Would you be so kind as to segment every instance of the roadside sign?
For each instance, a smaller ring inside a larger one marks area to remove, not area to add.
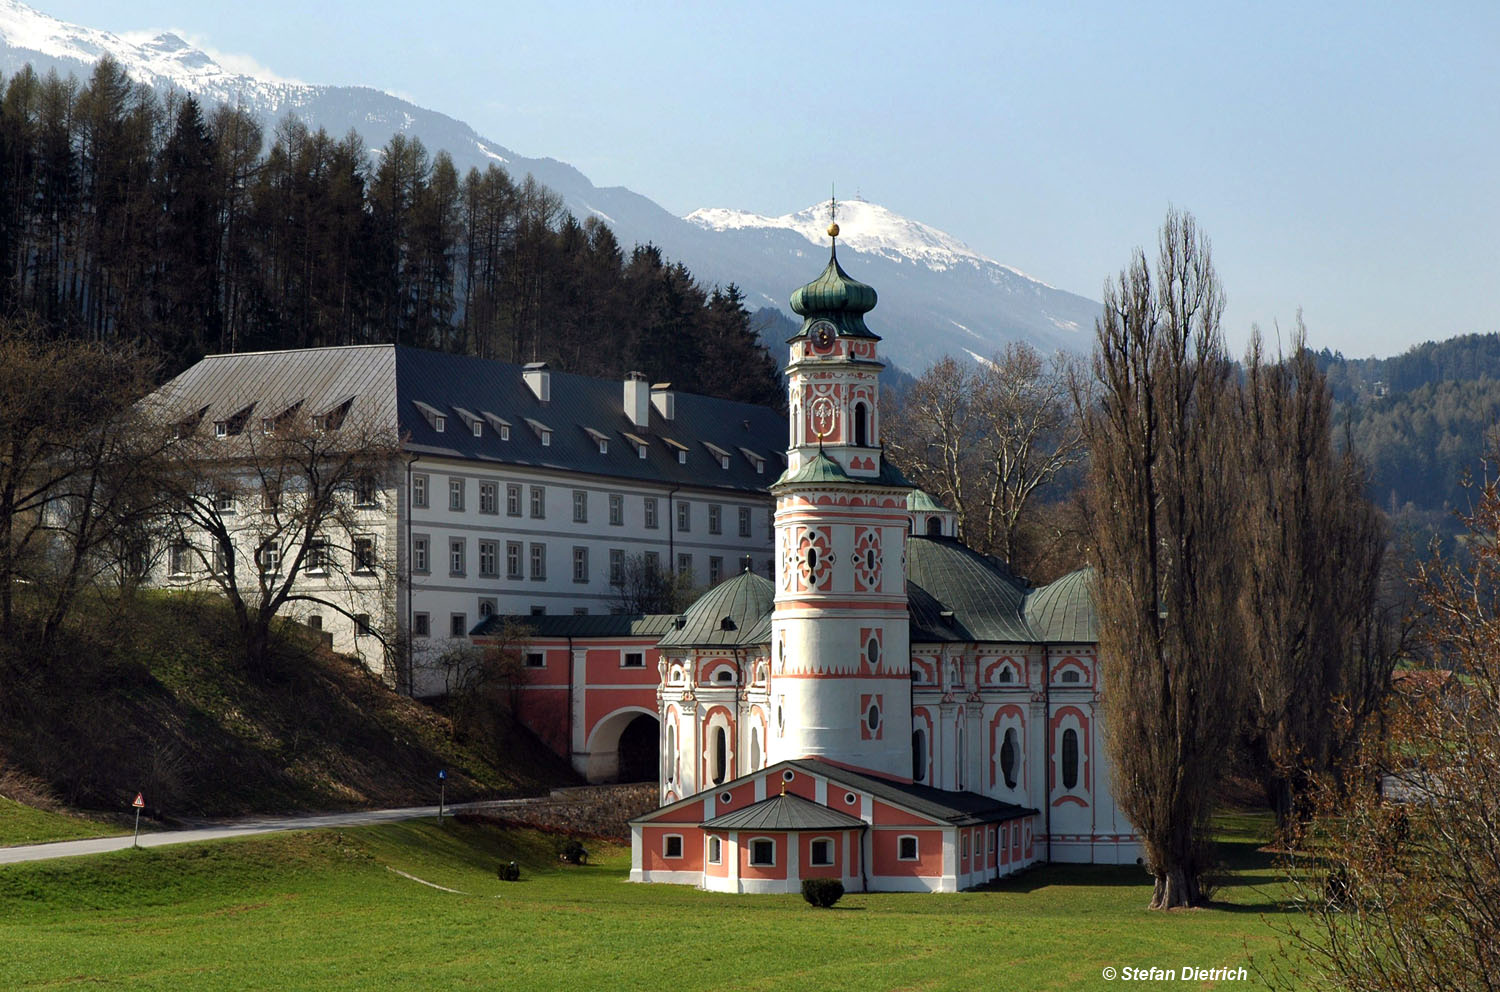
[[[440,798],[438,816],[439,823],[443,820],[445,801],[446,773],[446,769],[440,769],[438,773],[438,777],[440,784]]]
[[[145,803],[143,798],[143,794],[137,793],[132,804],[133,807],[138,809],[144,807]]]
[[[439,769],[438,776],[439,780],[446,780],[446,769]]]
[[[139,847],[139,828],[141,812],[145,805],[143,793],[138,792],[135,797],[132,804],[135,810],[135,825],[133,843],[133,847]]]

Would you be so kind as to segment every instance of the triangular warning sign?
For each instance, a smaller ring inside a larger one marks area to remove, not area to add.
[[[145,804],[143,794],[137,793],[132,804],[133,807],[140,808],[144,807]]]

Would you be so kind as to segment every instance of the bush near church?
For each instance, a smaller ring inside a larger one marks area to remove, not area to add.
[[[817,908],[830,908],[841,899],[845,891],[842,883],[839,879],[825,878],[803,880],[801,884],[803,898],[811,905]]]

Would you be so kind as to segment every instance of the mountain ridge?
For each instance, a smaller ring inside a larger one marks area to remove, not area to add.
[[[462,121],[371,87],[321,85],[232,71],[171,31],[140,40],[63,22],[15,0],[0,0],[0,71],[10,75],[29,62],[37,71],[86,76],[95,60],[108,53],[132,78],[154,88],[187,91],[203,101],[243,106],[261,120],[268,135],[287,113],[336,135],[355,129],[376,149],[395,132],[417,137],[431,150],[447,150],[460,171],[497,164],[519,177],[529,174],[558,194],[575,217],[596,216],[612,227],[621,244],[653,244],[684,264],[706,285],[738,285],[751,305],[786,309],[791,291],[814,276],[825,260],[826,243],[807,235],[822,208],[819,203],[779,219],[726,208],[699,210],[683,219],[626,186],[597,186],[578,168],[554,158],[523,156]],[[1045,350],[1087,350],[1100,304],[1060,289],[971,250],[959,238],[858,199],[846,204],[841,263],[854,275],[881,290],[881,308],[874,318],[890,359],[916,371],[948,354],[984,357],[1019,339]],[[879,222],[883,234],[860,230],[860,218]],[[732,215],[740,222],[716,227],[705,219]],[[914,235],[900,244],[890,234],[897,229]]]

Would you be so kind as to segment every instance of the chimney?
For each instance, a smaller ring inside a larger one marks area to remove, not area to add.
[[[636,370],[628,373],[624,382],[623,399],[624,412],[634,426],[641,428],[649,428],[650,391],[643,373]]]
[[[675,410],[674,394],[669,383],[658,383],[651,386],[651,402],[661,416],[668,421],[674,420]]]
[[[524,365],[523,379],[541,403],[546,403],[550,401],[550,372],[547,365],[542,362],[534,362]]]

